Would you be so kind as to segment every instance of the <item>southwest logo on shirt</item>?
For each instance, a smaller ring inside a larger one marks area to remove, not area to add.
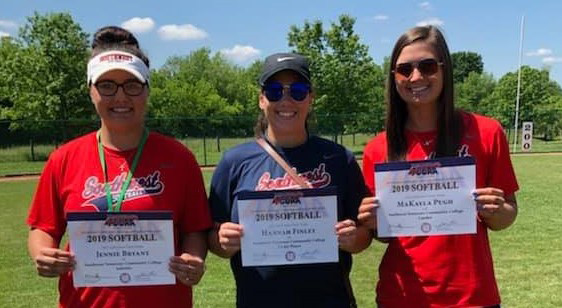
[[[296,189],[301,188],[286,172],[284,176],[277,178],[272,178],[270,172],[265,172],[259,179],[255,191],[263,191],[285,189]],[[318,167],[311,171],[307,171],[299,174],[299,176],[307,181],[311,184],[313,188],[320,188],[328,186],[331,182],[331,177],[330,173],[326,172],[325,168],[325,163],[321,163]]]
[[[133,200],[149,196],[160,195],[164,189],[164,184],[160,178],[161,174],[159,170],[152,173],[144,177],[132,178],[129,186],[125,194],[123,201]],[[102,182],[95,176],[90,176],[85,182],[82,197],[87,200],[81,205],[82,207],[89,206],[95,207],[98,212],[107,212],[108,208],[107,199],[103,182]],[[112,196],[114,200],[118,198],[127,176],[127,172],[123,172],[118,176],[116,177],[109,183]]]

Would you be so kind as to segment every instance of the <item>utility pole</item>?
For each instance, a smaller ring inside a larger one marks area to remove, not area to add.
[[[514,134],[513,148],[512,152],[516,152],[517,148],[518,130],[519,112],[520,98],[521,76],[521,72],[522,53],[524,34],[524,15],[522,15],[521,21],[520,36],[519,59],[518,80],[517,84],[516,105],[515,119],[514,128],[515,133]]]

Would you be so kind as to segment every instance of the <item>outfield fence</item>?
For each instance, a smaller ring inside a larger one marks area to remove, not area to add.
[[[188,147],[195,155],[199,163],[204,166],[215,165],[220,159],[224,151],[238,144],[252,140],[255,117],[234,117],[228,118],[206,117],[195,117],[191,118],[147,118],[147,125],[150,129],[176,138]],[[30,121],[22,120],[16,121],[0,120],[0,163],[37,162],[45,161],[53,150],[67,141],[100,128],[98,119],[80,119],[64,121]],[[330,123],[335,117],[316,117],[311,126],[312,133],[325,137],[345,146],[357,156],[361,156],[364,146],[382,128],[369,130],[354,128],[350,125],[343,125],[339,128],[325,125],[319,126],[317,122]],[[541,153],[552,152],[562,152],[562,136],[558,136],[551,140],[546,140],[533,136],[531,152]],[[505,132],[509,140],[511,152],[522,152],[521,145],[521,129],[518,133],[518,147],[513,151],[512,145],[515,137],[513,128],[506,128]],[[340,115],[335,122],[344,123],[353,115]],[[36,127],[31,129],[26,127]]]

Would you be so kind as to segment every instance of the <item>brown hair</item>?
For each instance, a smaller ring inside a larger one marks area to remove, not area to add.
[[[140,48],[138,41],[132,33],[125,29],[115,26],[108,26],[98,29],[93,37],[92,44],[92,51],[91,58],[92,58],[101,53],[110,50],[117,50],[130,53],[138,57],[149,67],[149,59]]]
[[[268,122],[263,111],[261,110],[260,109],[257,120],[254,127],[254,134],[256,138],[264,137],[263,136],[264,134],[267,129],[268,125]]]
[[[445,40],[440,30],[433,26],[414,27],[399,37],[393,49],[390,61],[391,66],[387,76],[385,100],[387,107],[386,128],[387,150],[387,161],[395,161],[406,160],[407,144],[405,134],[405,127],[408,116],[408,110],[406,104],[397,91],[393,72],[398,58],[403,48],[415,42],[422,41],[432,46],[440,62],[442,62],[443,82],[443,88],[437,103],[438,114],[437,121],[437,139],[435,151],[436,157],[455,156],[459,145],[463,129],[460,114],[454,108],[454,89],[451,56]]]

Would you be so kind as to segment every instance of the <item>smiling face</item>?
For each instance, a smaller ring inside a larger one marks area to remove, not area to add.
[[[436,74],[422,74],[418,68],[413,70],[409,77],[398,76],[396,72],[395,77],[396,89],[401,98],[406,102],[408,109],[429,108],[433,109],[436,108],[438,100],[443,88],[443,74],[442,67],[438,66]],[[431,45],[423,41],[418,41],[404,47],[397,59],[395,67],[405,63],[417,63],[422,60],[429,59],[433,59],[440,63],[440,60]]]
[[[143,127],[148,95],[148,89],[146,85],[140,95],[136,96],[131,96],[124,93],[122,87],[119,87],[116,94],[112,96],[105,96],[101,95],[95,85],[90,85],[90,96],[98,114],[102,120],[102,125],[113,131],[126,131]],[[137,79],[131,74],[122,70],[113,70],[105,73],[98,78],[97,82],[107,81],[108,80],[113,81],[118,84],[122,84],[127,81]]]
[[[284,89],[284,96],[279,100],[274,102],[267,99],[266,95],[262,92],[259,98],[259,107],[264,113],[268,123],[267,133],[270,139],[289,141],[295,142],[281,142],[287,144],[300,143],[305,141],[307,137],[306,126],[306,120],[312,101],[312,96],[310,92],[302,101],[295,101],[291,96],[288,89]],[[296,82],[302,81],[298,74],[289,70],[285,70],[277,73],[268,79],[268,82],[278,82],[286,86]]]

